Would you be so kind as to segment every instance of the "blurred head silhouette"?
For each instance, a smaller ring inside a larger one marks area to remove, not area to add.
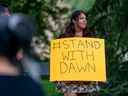
[[[0,16],[0,59],[2,58],[6,58],[10,63],[12,65],[17,67],[17,68],[20,72],[21,73],[27,72],[34,80],[39,81],[40,81],[40,67],[38,62],[38,65],[34,58],[35,55],[33,51],[34,51],[31,45],[32,37],[34,32],[36,32],[36,25],[34,20],[28,16],[21,14],[12,14],[14,15],[6,16]]]
[[[11,15],[11,11],[7,5],[5,4],[0,3],[0,15],[9,16]]]
[[[15,59],[17,54],[21,48],[24,52],[25,51],[29,50],[32,38],[33,31],[36,31],[34,30],[34,26],[33,24],[28,17],[27,17],[23,15],[13,15],[11,16],[0,16],[0,56],[4,56],[11,60],[15,57]]]

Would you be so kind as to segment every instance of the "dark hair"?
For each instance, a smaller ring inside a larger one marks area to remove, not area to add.
[[[19,15],[19,19],[17,15],[17,17],[12,15],[13,16],[0,16],[0,56],[4,56],[11,60],[15,58],[16,58],[16,54],[20,49],[29,50],[31,41],[32,40],[32,36],[33,30],[31,30],[32,28],[31,29],[30,26],[30,24],[29,25],[27,24],[26,23],[27,21],[20,16]],[[30,22],[29,22],[27,23],[32,23]],[[32,27],[34,26],[31,26]]]
[[[8,5],[0,3],[0,15],[4,14],[5,12],[9,12],[11,15],[11,11],[8,6]]]
[[[70,22],[66,28],[66,29],[63,35],[61,37],[60,35],[60,39],[62,37],[74,37],[75,35],[75,27],[73,21],[74,19],[76,21],[81,13],[85,14],[85,16],[87,16],[87,12],[86,14],[83,10],[77,10],[73,12],[70,19]],[[91,36],[91,31],[90,33],[87,26],[84,30],[83,28],[83,37],[87,36]]]

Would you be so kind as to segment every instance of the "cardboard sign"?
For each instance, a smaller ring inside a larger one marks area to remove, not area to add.
[[[50,81],[106,81],[106,74],[105,57],[105,52],[104,39],[90,38],[78,38],[74,37],[76,38],[66,38],[53,40],[51,43],[51,47],[50,62]]]

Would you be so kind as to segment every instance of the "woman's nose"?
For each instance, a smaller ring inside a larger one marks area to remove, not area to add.
[[[87,23],[87,20],[85,19],[82,21],[85,23]]]

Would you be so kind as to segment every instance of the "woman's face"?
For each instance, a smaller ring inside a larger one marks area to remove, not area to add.
[[[87,24],[87,20],[85,15],[86,14],[82,13],[78,16],[78,20],[76,21],[77,25],[78,28],[82,29],[82,30],[86,28]]]

